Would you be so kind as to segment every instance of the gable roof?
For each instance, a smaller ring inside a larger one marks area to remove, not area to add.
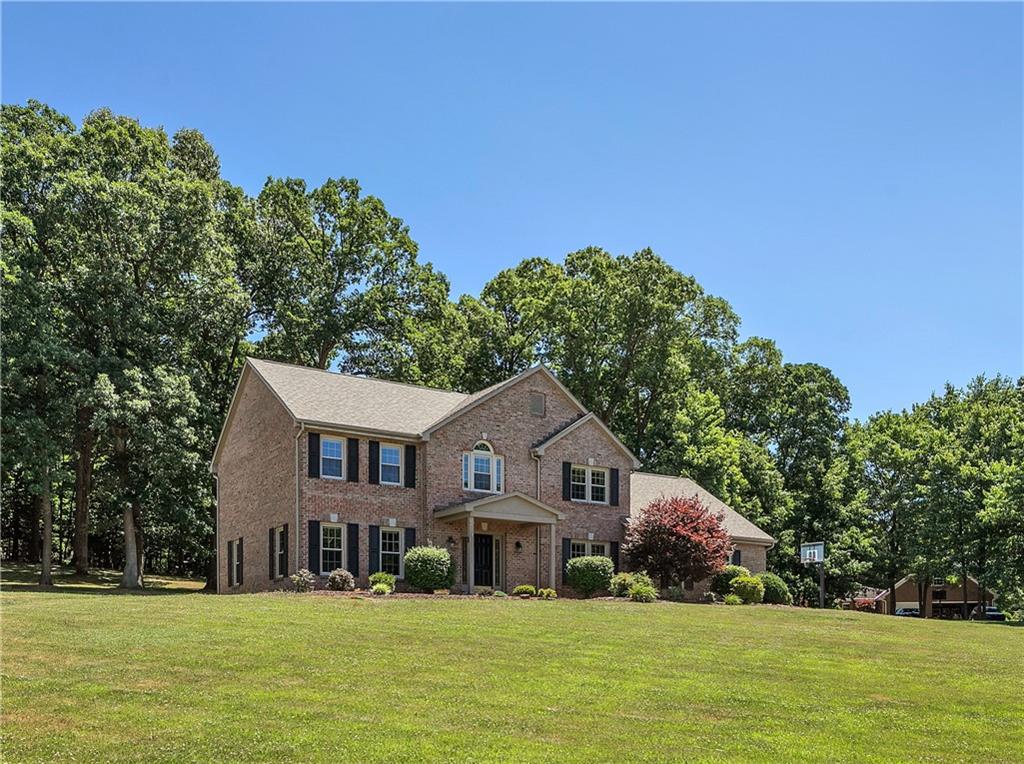
[[[545,375],[561,390],[578,409],[581,413],[585,413],[586,409],[558,379],[549,369],[542,365],[538,365],[529,368],[510,378],[468,396],[445,415],[430,424],[422,433],[424,439],[429,439],[429,435],[434,431],[480,404],[492,398],[509,387],[538,373]]]
[[[735,540],[770,546],[774,544],[775,539],[695,482],[689,478],[668,476],[651,473],[636,472],[631,475],[630,492],[630,504],[637,512],[658,498],[681,497],[687,498],[697,496],[701,503],[713,513],[721,515],[724,528]]]
[[[307,367],[250,358],[246,362],[277,396],[297,422],[410,437],[416,437],[434,422],[471,397],[462,393],[351,375]]]
[[[632,460],[634,470],[640,466],[640,462],[632,452],[601,420],[595,413],[589,412],[561,429],[537,444],[532,451],[541,456],[546,448],[577,429],[588,422],[593,422]]]

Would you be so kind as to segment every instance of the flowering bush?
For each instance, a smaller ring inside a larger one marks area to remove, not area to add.
[[[294,573],[290,578],[294,585],[296,591],[302,593],[311,591],[314,587],[315,577],[308,569],[303,568]]]
[[[327,581],[327,588],[336,591],[350,591],[355,589],[355,581],[353,576],[349,571],[339,568],[332,571],[329,575]]]

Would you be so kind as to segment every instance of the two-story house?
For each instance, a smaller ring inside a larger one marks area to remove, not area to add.
[[[218,591],[257,591],[283,587],[288,575],[303,567],[323,575],[336,568],[347,568],[363,586],[369,575],[381,569],[403,578],[404,552],[414,545],[429,544],[448,548],[456,565],[456,590],[473,591],[475,587],[510,589],[521,583],[562,588],[566,560],[585,554],[607,554],[617,567],[631,505],[631,485],[639,478],[637,458],[544,367],[536,367],[472,395],[252,359],[244,367],[211,463],[217,482]]]

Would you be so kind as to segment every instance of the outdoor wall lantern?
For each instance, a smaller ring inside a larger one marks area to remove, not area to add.
[[[518,552],[522,550],[522,543],[519,539],[515,543],[515,550]]]
[[[455,545],[455,541],[453,537],[449,536],[446,541],[447,546],[453,546]]]

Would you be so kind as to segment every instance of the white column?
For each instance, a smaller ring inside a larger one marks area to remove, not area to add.
[[[467,570],[467,593],[472,594],[475,574],[474,568],[475,556],[475,546],[474,542],[475,530],[475,521],[473,516],[470,512],[467,517],[467,537],[468,535],[466,568]]]
[[[550,588],[556,589],[556,523],[550,524],[550,539],[549,560]]]

